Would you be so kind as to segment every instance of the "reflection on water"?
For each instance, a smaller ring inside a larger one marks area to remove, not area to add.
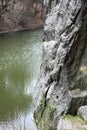
[[[0,36],[0,130],[25,130],[35,130],[35,127],[33,123],[32,110],[32,101],[33,97],[32,96],[34,92],[34,87],[35,83],[38,73],[41,60],[41,50],[42,30],[32,30],[34,31],[22,32],[11,35],[8,35]],[[32,127],[34,129],[29,129]]]

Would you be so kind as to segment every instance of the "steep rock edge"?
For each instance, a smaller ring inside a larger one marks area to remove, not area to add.
[[[53,124],[53,126],[49,126],[50,128],[48,129],[56,130],[60,116],[61,116],[68,113],[69,114],[76,114],[77,110],[80,106],[84,105],[87,98],[87,83],[86,78],[87,80],[87,74],[85,70],[87,71],[87,0],[44,0],[44,5],[45,3],[46,9],[47,17],[45,22],[44,31],[43,54],[42,61],[40,72],[38,80],[36,84],[36,92],[35,101],[36,109],[34,115],[38,127],[45,124],[43,123],[41,124],[42,119],[44,119],[44,116],[50,116],[51,113],[51,117]],[[49,120],[47,117],[47,121],[45,118],[45,122],[49,122]],[[81,90],[80,94],[77,93]],[[83,93],[86,92],[85,94]]]
[[[44,26],[44,17],[45,19],[44,12],[44,8],[42,0],[1,0],[0,3],[0,32],[6,32],[15,31],[27,29],[39,28]]]

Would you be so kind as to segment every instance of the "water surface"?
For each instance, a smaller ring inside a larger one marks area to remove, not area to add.
[[[35,91],[35,89],[34,89],[37,76],[39,72],[40,62],[41,64],[42,42],[42,35],[43,33],[41,29],[37,30],[23,32],[13,33],[9,35],[4,35],[0,36],[0,130],[36,130],[35,125],[33,121],[32,110],[32,103],[33,95]]]

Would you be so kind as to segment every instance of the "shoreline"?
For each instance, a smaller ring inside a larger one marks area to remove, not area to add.
[[[14,33],[26,31],[38,29],[43,29],[44,28],[44,24],[43,26],[30,28],[24,28],[16,30],[14,29],[15,30],[4,31],[0,31],[0,37],[2,35],[9,34],[13,34]]]

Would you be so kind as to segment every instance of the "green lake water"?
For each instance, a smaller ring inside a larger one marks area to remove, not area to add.
[[[43,33],[41,29],[37,30],[27,31],[23,32],[13,33],[2,35],[0,37],[0,130],[36,130],[36,129],[32,113],[33,109],[32,100],[33,102],[33,96],[35,92],[35,86],[36,80],[38,75],[41,62],[42,48],[42,37]]]

